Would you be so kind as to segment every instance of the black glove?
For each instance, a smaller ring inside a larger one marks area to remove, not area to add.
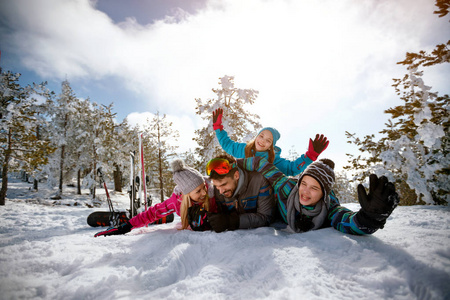
[[[207,211],[200,205],[194,205],[188,208],[187,218],[188,216],[188,221],[192,230],[197,231],[202,231],[211,230],[211,226],[208,221],[207,215]]]
[[[310,218],[306,216],[301,213],[299,213],[296,217],[295,221],[295,225],[297,229],[298,229],[302,232],[306,232],[311,230],[314,226],[314,223],[312,222],[312,218]]]
[[[209,223],[214,231],[218,233],[227,230],[235,230],[239,228],[239,216],[236,211],[234,211],[230,213],[207,213]]]
[[[111,227],[109,228],[105,231],[99,232],[94,235],[94,237],[103,236],[118,235],[122,235],[127,233],[131,231],[133,227],[129,221],[125,222],[127,223],[123,223],[114,227]]]
[[[373,229],[383,228],[386,220],[398,204],[399,202],[399,196],[395,191],[395,187],[384,175],[379,178],[374,174],[369,175],[369,194],[366,194],[366,191],[362,184],[359,184],[357,189],[358,193],[358,198],[361,205],[361,208],[356,217],[359,223]]]

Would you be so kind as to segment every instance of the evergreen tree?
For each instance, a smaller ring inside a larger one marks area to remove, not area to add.
[[[443,17],[447,15],[449,13],[450,5],[450,1],[448,0],[436,0],[436,4],[435,4],[439,10],[435,11],[434,12],[434,13],[439,15],[439,17]]]
[[[172,123],[168,121],[165,114],[161,117],[158,112],[152,119],[147,121],[143,128],[145,159],[146,172],[151,179],[151,185],[158,189],[159,189],[161,201],[164,201],[167,195],[171,194],[175,185],[172,179],[172,173],[170,170],[170,161],[175,154],[175,152],[178,147],[171,144],[178,139],[179,135],[178,131],[172,129]]]
[[[180,154],[179,153],[180,158],[184,160],[185,164],[198,170],[201,172],[202,171],[200,162],[196,156],[195,152],[190,149]]]
[[[30,174],[33,178],[33,191],[38,191],[38,181],[42,178],[41,173],[43,168],[48,162],[49,155],[57,149],[51,146],[50,137],[48,133],[49,123],[48,121],[49,113],[53,104],[52,100],[54,95],[54,93],[48,90],[45,83],[38,85],[33,83],[33,94],[30,96],[36,99],[35,103],[32,108],[37,119],[36,129],[37,151],[29,152],[28,155],[28,162],[24,170]]]
[[[46,154],[52,151],[47,140],[38,139],[37,130],[42,123],[42,119],[37,116],[37,100],[30,95],[35,94],[38,86],[30,87],[32,86],[21,87],[18,82],[21,74],[14,74],[10,71],[4,72],[0,71],[0,144],[0,155],[2,170],[2,183],[0,191],[0,205],[5,205],[8,185],[8,173],[12,170],[23,170],[31,172],[42,164],[46,163]],[[43,89],[42,84],[39,88]]]
[[[440,96],[435,92],[431,92],[431,88],[426,86],[422,78],[423,72],[420,68],[450,62],[449,40],[446,44],[440,44],[430,53],[423,51],[416,53],[407,53],[404,61],[398,63],[407,66],[408,73],[401,79],[394,79],[394,87],[404,104],[386,110],[385,113],[390,114],[391,118],[386,125],[386,129],[379,132],[384,135],[379,141],[374,141],[375,135],[366,136],[363,141],[347,131],[349,142],[358,146],[360,151],[369,154],[365,157],[349,155],[351,165],[347,169],[359,170],[361,178],[374,171],[380,173],[387,168],[389,175],[397,183],[401,196],[401,204],[413,204],[417,202],[442,204],[450,202],[450,186],[448,178],[450,174],[449,139],[449,95]],[[444,17],[448,12],[448,5],[442,4],[439,14]]]
[[[357,198],[358,199],[357,195],[357,191],[356,187],[353,186],[346,173],[344,172],[335,172],[335,183],[333,187],[333,190],[341,203],[346,203],[355,202]]]
[[[70,175],[71,178],[76,177],[77,194],[81,194],[82,181],[87,175],[91,173],[91,157],[92,153],[91,151],[92,133],[93,127],[91,122],[93,117],[93,107],[89,99],[77,101],[77,108],[75,112],[74,117],[77,121],[76,129],[74,133],[74,137],[70,142],[73,157],[75,158],[70,166],[68,166],[67,171]],[[74,173],[72,172],[76,172],[76,175]]]
[[[139,161],[138,160],[139,146],[138,137],[142,132],[138,125],[131,127],[127,118],[125,118],[118,128],[119,139],[120,139],[119,143],[122,149],[119,154],[118,163],[121,167],[120,172],[127,174],[125,182],[129,185],[129,176],[131,172],[130,167],[130,153],[134,152],[136,157],[135,162],[135,170],[137,170],[138,165]],[[150,147],[146,147],[147,143],[151,143],[146,139],[144,134],[144,151]],[[150,154],[144,153],[144,157],[148,158],[152,152],[150,150]],[[148,168],[145,172],[148,173]],[[120,176],[117,173],[116,176]],[[127,188],[131,189],[130,187]]]
[[[147,119],[145,124],[141,129],[137,128],[137,133],[133,134],[132,138],[134,138],[138,143],[138,138],[142,133],[142,138],[144,161],[144,165],[146,177],[149,179],[149,182],[145,181],[145,183],[147,186],[147,196],[152,193],[152,196],[156,196],[161,197],[161,190],[160,183],[164,184],[164,180],[160,181],[159,178],[160,178],[159,157],[159,149],[157,141],[152,133],[152,120]],[[138,157],[139,150],[138,146],[140,145],[136,144],[136,157]],[[138,167],[137,170],[140,170],[140,158],[136,162]]]
[[[241,89],[234,86],[234,76],[223,76],[219,82],[220,88],[211,90],[216,94],[216,98],[209,99],[204,102],[200,98],[196,99],[197,104],[196,109],[196,114],[200,115],[202,119],[206,121],[207,125],[201,129],[195,130],[196,136],[194,139],[199,145],[195,150],[200,159],[201,164],[199,169],[203,170],[210,159],[217,155],[224,153],[215,136],[212,124],[212,112],[218,108],[223,108],[223,126],[232,140],[242,142],[246,142],[255,136],[256,132],[263,126],[258,122],[259,116],[251,113],[246,110],[248,105],[254,104],[259,92],[252,89]]]
[[[132,151],[131,144],[132,146],[131,140],[137,136],[137,130],[135,133],[129,134],[129,127],[128,120],[124,119],[122,123],[118,124],[115,124],[113,131],[111,133],[111,138],[107,142],[107,146],[110,153],[111,160],[109,162],[113,167],[114,189],[116,191],[121,192],[125,182],[129,182],[124,179],[124,174],[129,174],[129,159],[130,151]]]
[[[108,105],[102,105],[98,107],[99,115],[99,119],[98,126],[96,129],[99,133],[97,137],[96,137],[99,144],[97,151],[98,159],[100,165],[95,168],[101,167],[104,173],[109,174],[113,174],[115,167],[118,163],[118,159],[121,152],[119,151],[120,147],[118,144],[118,137],[116,129],[118,125],[115,122],[116,113],[112,112],[113,105],[112,103]]]
[[[67,173],[67,170],[72,171],[72,169],[66,167],[74,165],[73,159],[75,159],[73,149],[76,145],[75,141],[78,135],[78,130],[79,120],[75,117],[79,110],[79,101],[72,89],[69,82],[66,80],[62,82],[62,89],[61,93],[56,99],[51,112],[51,138],[53,146],[57,149],[51,157],[48,165],[46,171],[49,177],[48,182],[50,186],[58,186],[58,192],[54,199],[60,199],[63,192],[63,185],[66,176],[72,178],[70,173]]]
[[[95,199],[95,183],[97,171],[97,148],[100,143],[100,140],[96,139],[98,132],[96,126],[101,118],[97,103],[93,103],[88,99],[78,101],[77,105],[77,109],[73,117],[77,120],[77,124],[73,139],[70,142],[71,155],[75,158],[72,164],[66,169],[71,179],[76,175],[72,172],[76,172],[77,184],[77,193],[81,194],[81,187],[88,188]]]
[[[84,136],[83,143],[83,148],[87,149],[82,151],[86,154],[86,169],[91,171],[83,178],[83,186],[89,189],[94,200],[96,196],[97,172],[100,167],[104,173],[113,173],[114,165],[114,160],[115,153],[110,147],[114,138],[114,133],[116,125],[114,121],[115,113],[112,112],[112,103],[108,106],[100,105],[92,101],[91,105],[91,109],[86,112],[85,116],[88,117],[84,120],[85,132],[88,133]]]

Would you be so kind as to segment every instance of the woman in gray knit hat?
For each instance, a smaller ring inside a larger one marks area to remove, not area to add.
[[[130,231],[134,228],[142,227],[159,219],[169,215],[175,213],[181,217],[181,229],[191,229],[197,231],[211,230],[208,222],[206,212],[217,212],[217,207],[214,196],[214,190],[212,185],[208,179],[203,177],[197,170],[185,165],[184,161],[177,159],[171,162],[173,176],[173,180],[177,184],[171,197],[162,202],[150,207],[145,211],[137,215],[125,223],[120,225],[98,233],[94,237],[103,236],[124,234]]]

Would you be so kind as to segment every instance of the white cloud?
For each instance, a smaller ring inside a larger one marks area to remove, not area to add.
[[[118,25],[87,1],[63,1],[53,0],[39,1],[15,0],[4,5],[2,17],[14,27],[10,47],[20,52],[24,64],[44,76],[85,78],[87,84],[94,78],[114,76],[120,79],[125,87],[143,99],[142,110],[161,111],[174,118],[174,126],[192,139],[194,127],[204,126],[194,114],[195,98],[212,97],[211,88],[217,87],[218,77],[225,75],[234,75],[237,87],[259,89],[259,98],[252,109],[261,116],[261,123],[279,128],[286,153],[292,144],[301,152],[317,131],[329,135],[336,155],[341,157],[348,147],[345,142],[344,131],[377,133],[383,126],[383,110],[399,102],[393,91],[391,79],[400,77],[407,71],[396,63],[404,58],[405,53],[431,48],[448,38],[448,20],[433,15],[434,3],[428,0],[373,1],[344,0],[300,1],[250,0],[243,1],[225,0],[210,0],[205,8],[192,15],[177,12],[176,18],[167,18],[145,26],[139,24],[132,17]]]

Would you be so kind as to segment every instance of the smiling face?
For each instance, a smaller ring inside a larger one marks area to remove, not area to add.
[[[227,198],[228,198],[232,197],[237,187],[238,181],[240,176],[238,171],[236,171],[233,176],[226,176],[221,179],[211,179],[212,182],[215,187],[219,192],[221,194]]]
[[[191,200],[195,202],[199,202],[203,203],[207,198],[207,192],[206,185],[203,183],[197,187],[188,194]]]
[[[273,144],[273,137],[272,133],[268,130],[264,130],[259,134],[258,135],[255,140],[255,145],[256,151],[267,151]]]
[[[317,180],[310,176],[304,175],[301,180],[299,187],[299,198],[300,204],[307,206],[313,206],[321,200],[324,195],[321,188],[320,184]]]

